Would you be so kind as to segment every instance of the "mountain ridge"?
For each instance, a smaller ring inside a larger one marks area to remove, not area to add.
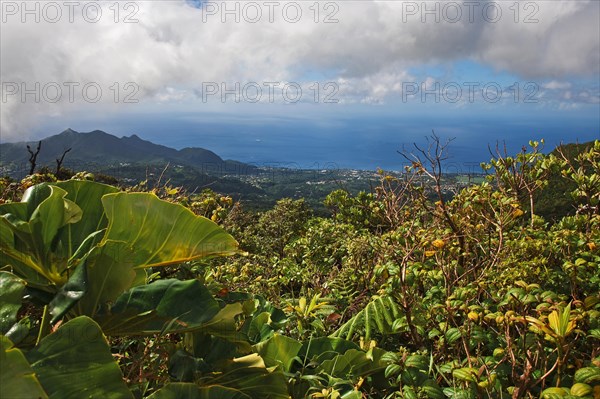
[[[57,158],[61,157],[64,151],[71,148],[65,159],[65,166],[76,165],[96,164],[105,165],[125,163],[145,163],[149,164],[168,163],[187,166],[202,170],[233,170],[242,167],[253,168],[239,161],[225,160],[215,153],[207,149],[199,147],[187,147],[179,150],[145,140],[136,135],[118,137],[100,130],[96,130],[89,132],[79,132],[69,128],[60,133],[41,139],[41,147],[37,160],[38,167],[44,166],[55,167]],[[35,151],[39,141],[23,141],[21,142],[0,144],[0,166],[28,166],[29,160],[28,145]]]

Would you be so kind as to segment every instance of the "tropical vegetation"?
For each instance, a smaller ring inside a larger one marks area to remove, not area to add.
[[[50,173],[34,174],[19,182],[1,180],[0,243],[0,398],[348,398],[600,398],[600,140],[580,147],[574,152],[561,147],[549,155],[542,152],[543,142],[534,142],[513,157],[498,149],[490,162],[482,165],[487,178],[449,195],[443,183],[446,144],[434,135],[427,146],[402,155],[410,162],[402,175],[380,172],[379,186],[355,195],[343,190],[331,191],[324,203],[330,215],[317,217],[304,200],[281,199],[267,212],[251,212],[230,198],[209,190],[190,194],[182,188],[146,183],[129,188],[98,183],[93,175],[83,172],[60,182]],[[569,188],[569,198],[561,196],[561,215],[547,219],[538,211],[552,205],[553,186]]]

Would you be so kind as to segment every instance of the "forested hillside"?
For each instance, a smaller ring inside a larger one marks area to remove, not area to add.
[[[402,175],[379,171],[379,184],[370,191],[355,195],[343,190],[331,191],[324,203],[330,216],[316,216],[304,200],[282,199],[268,211],[252,212],[230,197],[209,190],[193,194],[168,184],[147,182],[131,187],[116,187],[96,182],[93,174],[82,172],[62,182],[49,173],[32,175],[19,182],[1,181],[0,230],[0,322],[1,342],[0,397],[76,398],[80,397],[153,398],[600,398],[600,140],[581,147],[563,147],[545,156],[538,141],[515,156],[499,152],[484,168],[485,180],[465,187],[449,197],[444,186],[443,163],[446,145],[434,136],[429,147],[404,156],[411,162]]]

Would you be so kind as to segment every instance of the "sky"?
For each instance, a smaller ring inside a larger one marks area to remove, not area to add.
[[[292,163],[304,166],[327,164],[368,169],[377,167],[392,168],[398,160],[396,151],[408,143],[421,141],[433,130],[443,138],[453,138],[452,157],[463,166],[489,158],[488,146],[504,140],[515,151],[530,140],[544,138],[550,148],[560,142],[587,141],[600,138],[600,2],[596,0],[506,1],[217,1],[26,1],[1,1],[0,75],[1,81],[0,142],[40,139],[69,128],[79,131],[103,130],[119,136],[135,134],[147,140],[177,148],[192,146],[207,147],[225,158],[257,163]]]

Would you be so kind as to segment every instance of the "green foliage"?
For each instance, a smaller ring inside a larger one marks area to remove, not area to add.
[[[0,339],[1,350],[0,357],[0,363],[2,366],[0,369],[0,397],[5,398],[24,397],[41,398],[46,399],[48,396],[41,386],[37,377],[21,351],[13,346],[13,343],[5,336],[1,334]]]
[[[27,376],[28,388],[24,387],[25,379],[5,381],[2,386],[6,392],[17,392],[22,389],[21,394],[32,388],[32,383],[38,379],[49,398],[79,398],[83,392],[92,397],[125,398],[132,396],[122,379],[121,371],[111,355],[109,346],[99,326],[92,320],[86,317],[78,317],[68,322],[57,331],[43,338],[37,346],[25,354],[26,363],[18,349],[11,349],[11,343],[2,335],[2,344],[4,352],[20,359],[13,359],[12,363],[19,364],[25,372],[25,367],[31,369]]]
[[[165,331],[174,332],[190,331],[205,328],[210,324],[219,322],[214,318],[220,311],[219,305],[207,289],[197,280],[182,281],[174,279],[161,279],[149,284],[137,286],[119,296],[105,313],[100,313],[96,316],[106,333],[113,335],[149,335],[161,333]]]
[[[407,321],[402,316],[401,310],[392,298],[388,296],[376,297],[361,310],[332,334],[335,337],[344,337],[351,340],[356,332],[368,341],[374,336],[374,332],[384,335],[392,334],[399,331]]]
[[[197,366],[201,363],[200,359],[190,359],[189,365],[191,378],[196,384],[184,383],[174,383],[165,386],[150,397],[155,398],[183,398],[192,397],[207,398],[234,397],[247,398],[262,397],[272,399],[282,399],[288,397],[284,375],[276,370],[272,372],[267,369],[261,357],[257,353],[241,357],[224,360],[219,368],[209,373],[200,373]]]
[[[44,356],[48,354],[46,346],[57,347],[68,344],[74,351],[61,350],[65,358],[55,357],[60,361],[78,368],[73,355],[82,350],[55,337],[79,326],[83,318],[75,318],[58,329],[58,333],[48,335],[51,323],[59,326],[64,316],[68,320],[80,314],[92,315],[102,326],[105,332],[114,335],[147,335],[179,331],[201,331],[223,337],[235,336],[235,317],[243,312],[240,305],[221,306],[199,281],[160,280],[147,284],[145,270],[213,256],[236,253],[237,242],[210,220],[196,216],[182,206],[162,201],[152,194],[140,193],[118,193],[116,189],[88,181],[69,181],[49,185],[43,184],[29,188],[22,202],[5,204],[0,208],[3,258],[16,275],[2,272],[3,296],[3,331],[14,336],[13,327],[6,331],[14,322],[16,312],[21,305],[25,286],[45,303],[42,318],[39,322],[37,344],[26,354],[49,396],[69,397],[73,395],[60,386],[62,375],[46,371]],[[115,395],[122,398],[115,386],[107,385],[105,396]],[[76,392],[81,392],[81,387],[75,386]],[[99,355],[91,350],[92,358]]]
[[[256,236],[257,242],[254,243],[254,248],[260,248],[259,252],[283,256],[286,245],[303,233],[305,224],[311,213],[304,200],[298,200],[282,199],[275,205],[273,209],[266,212],[259,217],[256,227]]]
[[[494,173],[450,196],[440,166],[444,148],[435,137],[430,152],[423,149],[401,177],[380,172],[380,184],[370,193],[332,192],[326,201],[332,217],[314,217],[304,201],[284,199],[262,214],[249,212],[229,198],[210,191],[190,195],[165,183],[148,193],[126,192],[90,181],[46,182],[28,188],[22,202],[14,202],[19,190],[6,181],[1,214],[0,326],[2,334],[2,363],[12,366],[0,370],[2,397],[21,391],[36,397],[79,397],[84,392],[94,396],[173,398],[474,398],[591,397],[600,391],[600,215],[598,211],[600,143],[596,142],[573,155],[565,149],[543,156],[539,142],[513,157],[500,153],[484,168]],[[549,221],[539,215],[539,196],[557,176],[570,183],[577,208],[575,214]],[[239,240],[242,252],[226,230]]]
[[[301,337],[305,337],[309,333],[311,335],[315,333],[319,334],[326,331],[322,318],[330,315],[335,311],[335,307],[329,304],[328,300],[321,298],[321,294],[316,294],[309,300],[303,296],[296,300],[288,301],[285,309],[290,315],[290,319],[297,322],[297,334]]]
[[[383,226],[383,219],[380,205],[375,201],[375,197],[372,193],[360,192],[355,196],[350,195],[346,190],[336,190],[329,194],[323,203],[332,211],[334,221],[351,225],[358,229],[370,229],[375,230]]]
[[[595,141],[588,150],[578,154],[573,161],[559,148],[559,152],[561,156],[562,175],[574,182],[576,186],[572,193],[573,197],[583,202],[583,209],[586,213],[599,214],[598,206],[600,202],[600,175],[598,171],[600,170],[600,141]]]
[[[70,310],[75,314],[95,315],[103,303],[116,300],[118,296],[133,286],[145,283],[145,269],[179,263],[213,255],[234,253],[237,245],[234,239],[213,223],[203,218],[196,217],[184,207],[161,201],[149,193],[119,193],[112,187],[86,181],[69,181],[51,185],[40,185],[29,188],[22,202],[0,205],[0,229],[3,239],[0,247],[8,265],[34,289],[50,294],[49,309],[55,323]]]
[[[0,272],[0,333],[5,334],[10,330],[17,321],[17,313],[22,304],[22,299],[25,286],[25,282],[13,274],[8,272]]]

